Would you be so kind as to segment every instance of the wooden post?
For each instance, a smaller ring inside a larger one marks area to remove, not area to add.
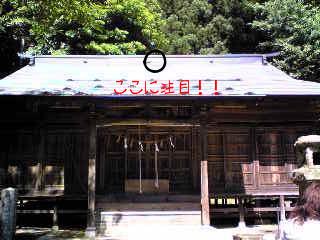
[[[53,231],[57,231],[59,230],[58,223],[58,211],[57,202],[55,202],[53,212],[53,224],[52,229]]]
[[[98,164],[99,174],[99,183],[97,188],[100,188],[97,190],[101,193],[103,193],[104,189],[105,169],[104,171],[105,162],[106,150],[105,152],[106,146],[106,136],[102,135],[104,136],[100,136],[96,137],[101,140],[99,141],[102,141],[102,144],[99,144],[100,148],[100,151],[98,147],[97,146],[97,151],[99,151],[99,160],[97,164]]]
[[[202,225],[210,225],[210,218],[209,199],[208,178],[208,167],[207,146],[207,128],[205,124],[201,122],[200,130],[200,134],[202,142],[201,146],[202,146],[201,170],[201,213]]]
[[[126,140],[126,145],[124,151],[125,156],[124,157],[125,162],[124,165],[125,174],[124,179],[124,183],[128,177],[128,146],[129,148],[128,144],[129,145],[128,140],[128,136],[127,132],[125,136]]]
[[[37,138],[38,144],[38,156],[37,154],[38,160],[38,165],[37,163],[38,169],[36,183],[35,189],[37,190],[35,191],[42,191],[44,190],[45,182],[44,176],[45,166],[44,167],[45,159],[45,152],[46,142],[45,144],[46,137],[46,133],[44,129],[44,126],[40,125],[39,124],[38,140]]]
[[[196,127],[192,126],[191,129],[191,150],[192,154],[191,161],[192,170],[191,168],[192,180],[193,188],[194,192],[199,191],[198,169],[199,169],[197,151],[197,145],[198,147],[197,140]]]
[[[280,219],[281,221],[285,221],[286,220],[285,213],[285,202],[284,195],[280,195]]]
[[[239,222],[238,227],[243,227],[247,226],[245,224],[244,214],[245,216],[244,205],[244,199],[243,197],[239,197]]]
[[[88,210],[87,223],[86,236],[90,238],[95,238],[96,227],[95,226],[95,201],[96,179],[96,131],[96,123],[94,117],[95,116],[90,116],[89,123],[89,151],[88,172]]]
[[[225,186],[225,190],[228,191],[229,191],[230,187],[233,183],[232,176],[232,162],[227,159],[225,154],[223,154],[223,162],[224,168]],[[222,144],[223,152],[225,153],[227,150],[226,137],[227,137],[225,133],[223,133],[222,136]]]
[[[257,140],[256,131],[255,127],[252,127],[250,131],[250,141],[251,155],[251,159],[253,166],[253,179],[254,183],[253,183],[255,188],[258,189],[260,185],[259,178],[260,171],[259,166],[258,151]]]

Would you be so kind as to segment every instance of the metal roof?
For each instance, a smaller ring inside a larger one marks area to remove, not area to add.
[[[320,83],[311,82],[294,79],[269,63],[265,62],[263,55],[256,55],[233,54],[229,55],[197,56],[167,56],[167,66],[161,73],[152,73],[146,70],[143,64],[143,56],[139,55],[123,56],[91,56],[87,55],[51,56],[36,56],[33,65],[27,65],[16,72],[0,80],[0,95],[39,95],[76,96],[125,97],[150,96],[182,96],[180,89],[182,83],[184,96],[199,96],[200,91],[203,96],[217,97],[222,96],[259,96],[320,95]],[[148,59],[148,66],[153,69],[162,67],[163,62],[162,56],[152,55]],[[165,90],[169,85],[170,80],[173,87],[169,93]],[[114,89],[120,91],[127,89],[123,94],[115,94]],[[214,95],[215,81],[216,79],[218,95]],[[189,93],[186,93],[187,81],[181,80],[189,80]],[[199,80],[201,80],[201,91],[199,87]],[[139,94],[131,94],[142,90]],[[153,89],[156,94],[149,91]]]

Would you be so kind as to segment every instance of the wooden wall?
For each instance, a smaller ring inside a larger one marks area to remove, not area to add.
[[[33,137],[30,131],[16,131],[11,134],[7,133],[1,134],[1,141],[0,146],[1,152],[0,157],[1,155],[2,179],[2,186],[7,184],[20,187],[30,188],[31,185],[36,184],[36,178],[35,176],[38,170],[37,161],[35,157],[36,153],[33,142]],[[27,165],[22,165],[23,162],[27,163]]]
[[[9,186],[19,188],[22,193],[38,194],[40,192],[44,192],[47,194],[58,194],[62,193],[73,194],[85,194],[87,186],[87,158],[88,154],[87,145],[87,131],[85,123],[86,114],[81,113],[77,110],[54,110],[47,107],[43,109],[31,104],[23,99],[16,99],[13,102],[6,99],[0,102],[0,106],[3,110],[4,114],[0,121],[0,180],[1,187]]]
[[[155,136],[173,136],[175,150],[166,145],[162,146],[158,155],[159,165],[159,177],[170,181],[170,191],[178,193],[200,193],[200,158],[201,154],[200,115],[205,114],[207,121],[208,134],[207,138],[208,148],[209,189],[211,193],[222,193],[265,192],[273,190],[288,191],[295,189],[286,174],[296,166],[293,143],[300,135],[317,133],[316,123],[320,109],[320,104],[307,100],[299,100],[285,99],[281,101],[244,100],[235,102],[228,99],[217,103],[177,102],[156,103],[130,102],[108,102],[102,99],[94,101],[60,99],[50,100],[15,99],[9,98],[1,98],[0,105],[4,114],[0,121],[0,186],[16,186],[27,191],[44,190],[54,193],[62,190],[67,194],[80,194],[86,192],[88,171],[88,114],[91,110],[95,112],[98,123],[123,122],[134,119],[144,121],[149,120],[165,122],[188,123],[185,127],[143,127],[140,132],[143,141],[153,140]],[[104,194],[115,192],[124,192],[124,178],[138,179],[138,162],[137,143],[129,148],[127,157],[122,144],[117,141],[119,135],[128,135],[138,140],[138,131],[137,126],[110,127],[106,126],[98,129],[97,150],[97,189],[99,193]],[[154,146],[147,143],[145,151],[142,155],[143,178],[154,179]],[[124,159],[129,160],[126,166]]]
[[[47,139],[47,155],[45,164],[44,179],[45,187],[47,190],[64,189],[64,193],[68,194],[69,193],[74,194],[81,193],[85,193],[87,188],[87,182],[85,181],[87,173],[87,143],[86,132],[80,130],[76,131],[60,130],[53,130],[48,132]]]
[[[211,127],[208,133],[208,154],[209,188],[211,193],[222,193],[226,192],[233,193],[251,193],[269,190],[278,191],[294,190],[295,188],[288,176],[288,172],[296,167],[296,160],[294,152],[294,143],[297,137],[309,133],[306,128],[295,129],[295,126],[291,129],[286,127],[270,127],[242,128],[231,127],[223,129],[217,129],[217,127]]]
[[[66,129],[54,130],[47,130],[44,137],[43,152],[42,159],[38,159],[41,155],[39,148],[38,136],[37,130],[31,131],[20,131],[7,133],[6,135],[0,133],[1,138],[0,161],[2,164],[1,168],[3,172],[1,182],[2,186],[8,186],[17,187],[25,192],[34,192],[42,190],[48,193],[57,193],[65,191],[65,193],[82,193],[86,191],[86,176],[87,172],[86,163],[87,159],[86,146],[86,135],[81,131]],[[3,140],[2,136],[6,136],[5,141]],[[7,173],[4,169],[8,169]]]

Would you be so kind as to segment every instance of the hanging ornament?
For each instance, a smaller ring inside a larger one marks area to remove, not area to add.
[[[140,147],[139,152],[139,193],[141,194],[143,193],[142,188],[142,158],[141,154],[143,150],[143,146],[140,140],[139,143]]]
[[[175,148],[175,145],[173,144],[172,137],[170,135],[169,140],[170,146],[173,148]]]
[[[159,152],[159,150],[157,142],[153,143],[155,144],[155,151],[158,152]]]
[[[138,140],[139,148],[139,153],[138,151],[139,155],[139,192],[140,194],[144,193],[142,191],[142,158],[141,154],[143,151],[143,146],[141,141],[141,137],[140,124],[139,126],[139,142]]]
[[[158,190],[159,188],[159,183],[158,168],[158,161],[157,157],[159,150],[157,143],[157,142],[156,140],[154,144],[155,146],[155,154],[154,152],[155,156],[154,155],[155,163],[154,162],[155,169],[155,186]]]
[[[116,141],[118,143],[119,143],[121,139],[121,135],[118,135],[118,137]]]
[[[127,137],[125,137],[124,140],[124,148],[127,149],[128,147],[127,141]]]
[[[140,140],[138,144],[139,144],[140,151],[143,152],[144,150],[143,145],[141,141]]]

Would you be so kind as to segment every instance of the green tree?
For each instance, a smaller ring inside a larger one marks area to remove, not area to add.
[[[160,11],[159,7],[156,2],[149,0],[150,8],[145,1],[137,0],[112,0],[106,1],[68,0],[64,1],[44,0],[29,0],[24,2],[16,0],[6,0],[11,5],[12,9],[5,17],[7,26],[23,29],[21,37],[25,37],[27,49],[31,53],[46,54],[131,54],[142,53],[154,43],[162,48],[166,43],[164,36],[159,29],[163,23],[161,18],[161,14],[153,10],[157,9]]]
[[[19,66],[19,60],[17,56],[17,52],[19,51],[20,43],[19,38],[17,38],[17,34],[16,29],[7,25],[5,16],[9,13],[12,9],[11,5],[6,3],[6,1],[2,1],[0,4],[0,78],[1,78],[13,71]]]
[[[294,76],[294,77],[312,81],[320,81],[320,71],[319,67],[320,59],[320,9],[298,0],[271,0],[263,4],[260,4],[255,6],[257,13],[257,19],[253,22],[253,26],[264,34],[264,41],[260,43],[259,48],[263,51],[280,51],[280,56],[274,60],[274,64]]]
[[[175,54],[188,54],[211,53],[216,53],[227,52],[225,35],[227,37],[232,30],[232,27],[228,21],[221,15],[213,16],[212,13],[213,9],[211,4],[207,1],[203,0],[162,0],[160,1],[163,11],[164,9],[166,20],[166,26],[163,28],[169,41],[168,52]]]
[[[145,1],[137,0],[112,0],[106,2],[102,8],[103,24],[105,27],[100,29],[95,37],[87,47],[88,50],[100,53],[125,54],[130,54],[143,53],[148,48],[150,48],[154,45],[162,49],[167,43],[164,34],[159,30],[164,23],[164,21],[161,17],[161,10],[156,1],[152,0]]]
[[[214,1],[200,0],[159,0],[160,4],[165,14],[166,24],[163,29],[166,34],[169,41],[168,52],[175,54],[214,54],[230,52],[252,52],[257,44],[252,31],[247,24],[253,17],[253,12],[245,0],[218,0]]]

